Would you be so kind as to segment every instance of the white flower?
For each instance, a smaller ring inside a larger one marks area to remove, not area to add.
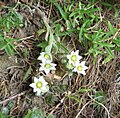
[[[46,52],[44,52],[40,53],[40,56],[38,58],[39,61],[40,59],[43,63],[43,61],[47,61],[51,62],[52,60],[52,55],[51,54]]]
[[[42,71],[42,70],[45,71],[46,75],[47,74],[52,70],[56,70],[55,65],[56,67],[56,64],[49,62],[44,62],[40,64],[41,66],[39,70]]]
[[[31,83],[29,86],[33,88],[33,92],[37,92],[37,96],[39,96],[43,94],[48,91],[49,91],[49,87],[47,82],[44,80],[43,76],[38,77],[40,78],[34,77],[34,83]]]
[[[72,51],[70,55],[67,55],[67,59],[69,60],[69,63],[75,65],[75,64],[80,62],[78,61],[83,58],[79,55],[79,50],[74,51],[76,52]]]
[[[77,72],[79,74],[80,73],[84,75],[86,74],[85,71],[85,70],[89,68],[86,66],[85,65],[85,61],[81,61],[83,62],[76,64],[76,66],[73,71],[73,72]]]

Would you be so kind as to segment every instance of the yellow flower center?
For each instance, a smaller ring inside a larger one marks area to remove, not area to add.
[[[44,58],[50,60],[50,55],[46,54],[44,54]]]
[[[82,71],[83,67],[81,65],[77,67],[78,72],[79,71]]]
[[[40,89],[42,86],[42,82],[37,82],[36,85],[36,87]]]
[[[75,62],[77,60],[77,56],[76,55],[72,55],[71,58],[71,60]]]
[[[51,68],[51,65],[49,64],[45,64],[45,68],[47,69]]]

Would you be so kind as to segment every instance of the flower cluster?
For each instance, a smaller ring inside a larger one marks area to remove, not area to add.
[[[67,68],[71,70],[73,71],[71,72],[78,72],[76,73],[81,74],[85,75],[85,73],[86,75],[85,70],[89,68],[86,66],[85,65],[85,61],[80,62],[80,61],[82,58],[79,54],[79,50],[74,51],[76,52],[72,51],[71,54],[67,55],[68,63],[67,64]]]
[[[38,77],[34,77],[34,83],[31,83],[29,86],[33,88],[33,92],[36,92],[37,97],[38,96],[42,95],[47,92],[49,91],[49,87],[47,82],[45,80],[43,76],[39,76],[41,77],[36,78]]]
[[[42,52],[38,58],[38,60],[39,60],[43,63],[40,63],[41,67],[40,66],[39,71],[43,71],[47,74],[49,74],[51,70],[56,70],[55,66],[57,65],[53,63],[52,62],[52,55],[51,54],[46,52]],[[34,77],[34,83],[30,84],[29,86],[33,88],[33,92],[36,92],[37,96],[43,95],[45,93],[49,91],[49,87],[48,84],[45,80],[43,76],[39,76],[41,77],[36,78],[38,77]]]
[[[52,62],[52,55],[51,54],[46,52],[44,52],[40,53],[40,56],[38,57],[38,61],[39,60],[43,63],[40,63],[41,67],[40,67],[39,71],[43,71],[47,74],[49,74],[51,70],[56,70],[55,66],[57,65],[53,63]]]
[[[86,66],[85,65],[85,61],[80,62],[80,61],[82,58],[79,54],[79,50],[75,51],[74,53],[74,51],[70,52],[72,53],[66,56],[67,60],[65,61],[64,59],[65,64],[66,62],[66,67],[72,72],[78,72],[76,73],[81,74],[85,75],[85,73],[86,75],[85,70],[89,68]],[[56,70],[55,66],[57,65],[53,63],[52,64],[52,59],[53,61],[51,53],[43,52],[42,52],[38,58],[39,61],[40,59],[41,63],[40,62],[41,67],[39,69],[40,71],[44,71],[47,74],[51,73],[50,72],[50,71],[55,70]],[[36,77],[34,77],[34,83],[31,83],[29,86],[33,88],[33,92],[36,92],[37,96],[43,95],[45,93],[49,91],[49,87],[47,82],[45,80],[43,76],[39,76],[38,78]]]

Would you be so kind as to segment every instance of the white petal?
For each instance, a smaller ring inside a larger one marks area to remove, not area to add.
[[[37,83],[39,80],[37,77],[34,77],[34,83]]]
[[[42,91],[42,93],[48,92],[49,90],[49,86],[45,86],[41,89]]]
[[[43,71],[45,69],[42,65],[39,69],[39,71]]]
[[[77,72],[77,68],[75,68],[71,71],[73,72]]]
[[[71,57],[71,55],[67,55],[67,59],[70,59]]]
[[[45,53],[46,52],[41,52],[40,55],[44,55]]]
[[[37,88],[35,88],[34,87],[33,92],[37,92]]]
[[[29,86],[33,88],[36,88],[36,84],[35,83],[31,83]]]
[[[41,92],[42,91],[46,90],[46,86],[44,86],[41,88]]]
[[[48,85],[48,83],[46,82],[44,82],[44,86]]]
[[[76,52],[72,51],[71,54],[72,55]]]
[[[47,61],[42,61],[42,63],[40,63],[41,67],[45,68],[45,65],[50,63],[51,65],[51,62]]]
[[[37,92],[36,94],[37,96],[41,96],[41,92]]]
[[[42,75],[39,79],[40,83],[41,81],[44,87],[45,86],[48,84],[43,77]]]
[[[89,68],[86,66],[84,66],[84,70],[87,70]]]
[[[55,67],[51,67],[50,71],[51,70],[56,70],[56,68]]]
[[[82,61],[81,64],[82,65],[84,66],[86,61]]]
[[[73,64],[74,66],[73,62],[73,60],[72,62],[70,58],[68,62],[69,64]]]
[[[43,58],[40,56],[36,59],[41,60]]]
[[[40,76],[38,80],[42,82],[43,81],[45,81],[43,76]]]
[[[53,66],[56,66],[57,64],[52,63]]]
[[[38,60],[41,60],[43,62],[51,62],[52,60],[52,55],[49,53],[44,52],[40,53],[40,56],[38,58]],[[46,54],[50,56],[50,59],[47,59],[43,56]]]
[[[43,62],[39,64],[42,66],[44,66],[44,62]]]
[[[51,70],[46,69],[44,70],[47,75],[50,71]]]
[[[42,89],[37,88],[37,92],[39,92],[40,94],[41,90]]]
[[[79,50],[77,50],[73,53],[77,55],[79,54]]]
[[[81,58],[82,60],[82,56],[78,56],[79,61]]]
[[[85,71],[80,71],[81,74],[86,75]]]
[[[84,70],[88,69],[87,65],[86,67],[85,65],[85,61],[83,61],[80,63]]]
[[[79,74],[80,73],[84,75],[86,75],[85,70],[86,70],[86,66],[84,66],[80,65],[83,67],[82,71],[77,70],[77,66],[78,67],[77,65],[72,71],[73,72],[77,72]],[[84,69],[84,67],[85,67],[85,68]]]

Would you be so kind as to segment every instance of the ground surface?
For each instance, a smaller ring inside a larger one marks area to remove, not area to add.
[[[89,68],[85,77],[73,75],[70,81],[68,81],[68,76],[66,71],[62,72],[60,68],[56,71],[57,79],[53,77],[46,77],[51,84],[55,83],[52,88],[50,93],[46,94],[42,97],[36,97],[29,86],[32,81],[33,76],[39,74],[38,70],[39,66],[37,59],[42,48],[37,47],[36,45],[41,42],[42,38],[36,33],[41,27],[45,27],[39,22],[40,17],[38,13],[33,11],[36,9],[32,7],[32,11],[26,8],[21,7],[17,8],[18,12],[22,14],[26,22],[26,26],[22,28],[17,28],[12,31],[7,35],[12,35],[13,37],[20,38],[21,42],[17,44],[18,48],[18,54],[10,57],[6,54],[4,50],[1,51],[0,58],[0,107],[2,111],[5,107],[9,108],[9,114],[14,118],[24,118],[25,114],[27,113],[28,109],[35,107],[39,108],[43,110],[48,114],[52,113],[58,118],[75,118],[80,112],[79,118],[106,118],[109,116],[112,118],[120,118],[120,52],[115,52],[115,58],[109,62],[105,64],[102,63],[104,56],[103,58],[100,54],[96,60],[96,64],[93,64],[93,57],[92,55],[85,57],[84,55],[86,61]],[[34,4],[31,0],[31,5],[33,4],[44,12],[49,18],[54,17],[55,9],[51,7],[51,4],[49,4],[43,0],[39,2],[35,1]],[[104,9],[106,19],[108,19],[115,27],[120,28],[120,14],[116,18],[110,16],[114,16],[113,10]],[[94,101],[90,96],[95,95],[95,91],[96,91],[103,96],[105,96],[104,101],[102,105],[95,106]],[[74,39],[74,41],[68,37],[66,40],[68,42],[72,42],[70,48],[75,44],[76,48],[84,52],[84,48],[78,44]],[[88,88],[91,90],[83,91],[76,91],[81,88]],[[7,5],[16,4],[16,1],[11,1],[8,3],[4,3]],[[66,92],[71,91],[71,96],[67,98]],[[27,4],[30,2],[22,0],[20,2]],[[27,75],[26,73],[29,69],[29,74]],[[62,4],[62,0],[58,1]],[[51,16],[50,12],[54,13]],[[100,8],[102,6],[99,4]],[[4,15],[3,11],[7,12],[3,10],[2,12]],[[65,43],[67,42],[62,41]]]

